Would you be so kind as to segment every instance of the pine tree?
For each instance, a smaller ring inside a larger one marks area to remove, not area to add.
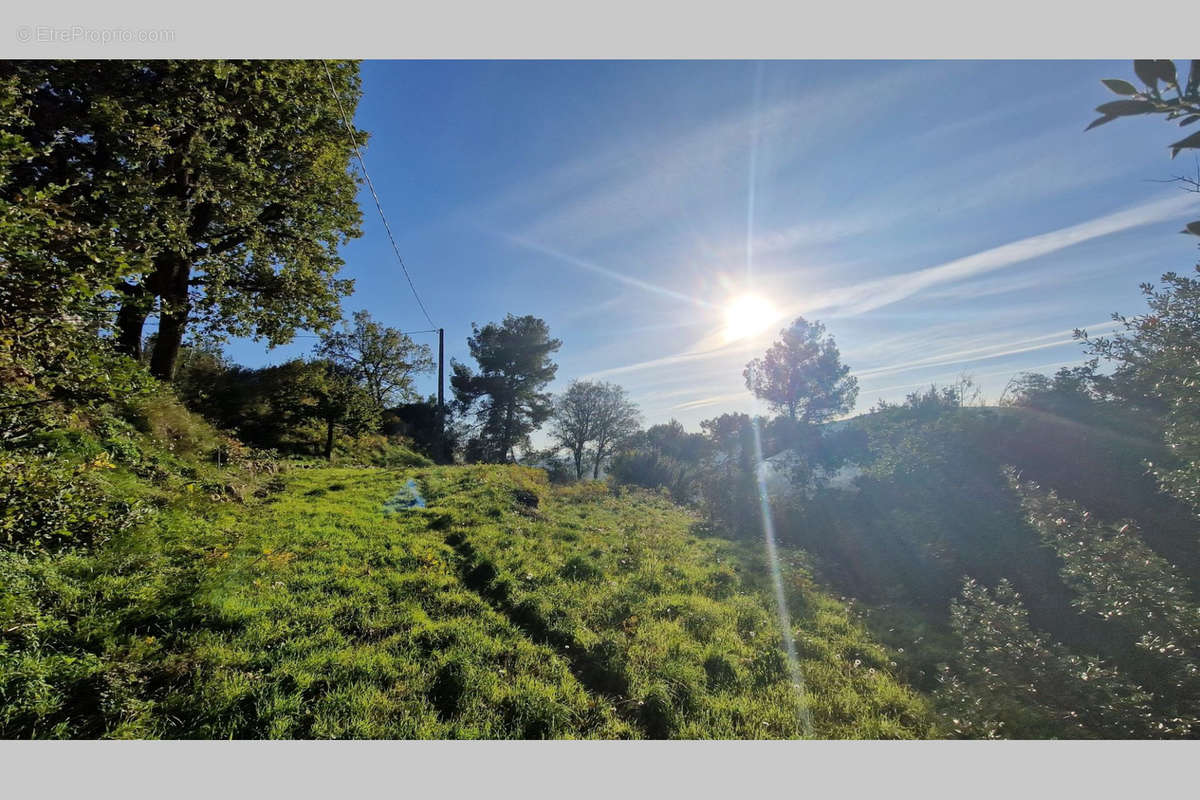
[[[825,335],[825,327],[819,322],[810,323],[801,317],[780,333],[780,340],[774,343],[761,359],[755,359],[748,363],[743,373],[747,388],[777,411],[783,412],[791,419],[806,422],[819,422],[852,409],[858,392],[857,379],[849,375],[849,367],[841,363],[839,351],[833,339]]]
[[[480,368],[478,373],[462,363],[452,362],[451,384],[459,417],[474,415],[477,424],[472,436],[465,441],[466,460],[499,463],[515,460],[515,447],[528,442],[529,434],[543,423],[552,413],[551,396],[543,389],[554,377],[558,366],[549,358],[561,345],[561,340],[550,338],[548,328],[543,320],[528,315],[519,317],[508,314],[502,324],[490,323],[482,328],[473,324],[473,335],[467,339],[470,352]]]

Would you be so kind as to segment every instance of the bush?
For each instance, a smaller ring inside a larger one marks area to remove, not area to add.
[[[678,502],[685,502],[689,499],[693,483],[692,471],[684,464],[671,457],[656,450],[640,449],[621,452],[614,456],[609,472],[618,484],[630,484],[650,489],[665,488]]]
[[[0,451],[0,546],[14,549],[51,550],[72,546],[94,546],[138,522],[143,516],[142,510],[127,501],[111,499],[96,479],[95,473],[115,467],[104,454],[82,464],[71,465],[53,456],[39,453],[16,453]]]
[[[372,466],[392,468],[417,467],[431,466],[433,462],[425,456],[418,453],[399,440],[376,434],[366,434],[337,447],[337,453],[342,459]]]
[[[1004,736],[1019,738],[1077,737],[1082,738],[1146,738],[1180,733],[1157,724],[1150,705],[1152,696],[1113,665],[1097,657],[1076,654],[1032,628],[1019,594],[1003,579],[992,593],[971,579],[965,579],[961,596],[951,606],[952,625],[963,644],[953,666],[942,670],[939,701],[955,735],[970,738],[993,738]]]
[[[168,389],[163,388],[152,396],[138,398],[125,404],[121,411],[121,416],[133,425],[135,429],[151,437],[172,453],[181,457],[206,458],[215,452],[222,442],[214,429],[200,417],[189,412]]]
[[[584,480],[571,483],[559,487],[555,493],[556,497],[564,502],[575,504],[584,504],[597,502],[608,496],[610,492],[608,484],[603,481],[590,481]],[[553,476],[550,480],[553,484]]]

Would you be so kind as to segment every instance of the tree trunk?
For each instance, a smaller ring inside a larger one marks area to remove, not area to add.
[[[331,417],[327,419],[327,430],[324,454],[327,462],[331,462],[334,442],[335,424],[335,419]]]
[[[508,457],[509,452],[512,448],[511,434],[513,411],[513,403],[511,400],[506,406],[505,423],[504,423],[500,463],[506,462]]]
[[[154,276],[154,285],[162,299],[159,329],[150,365],[151,374],[167,383],[174,379],[177,361],[190,310],[189,283],[191,265],[187,260],[177,257],[168,257],[159,261]]]
[[[600,468],[604,452],[600,445],[598,443],[595,458],[593,474],[593,479],[598,481]]]
[[[148,314],[140,302],[136,299],[127,298],[122,304],[117,314],[116,323],[118,334],[116,342],[116,347],[118,351],[140,361],[143,355],[142,341],[144,324]]]
[[[582,449],[574,451],[573,456],[574,458],[577,476],[577,480],[582,480],[583,470],[582,458],[583,454]]]
[[[168,249],[159,253],[154,260],[155,269],[146,284],[161,300],[159,329],[150,365],[151,374],[168,383],[173,380],[180,348],[187,324],[190,307],[190,280],[192,264],[183,251]],[[172,138],[175,149],[170,159],[174,178],[169,185],[173,196],[186,211],[188,221],[186,239],[188,248],[203,240],[218,208],[211,202],[201,202],[191,206],[197,176],[189,170],[187,158],[197,131],[185,127]]]
[[[183,307],[162,314],[150,365],[151,374],[165,382],[171,382],[174,378],[178,356],[187,324],[188,312],[185,299]]]

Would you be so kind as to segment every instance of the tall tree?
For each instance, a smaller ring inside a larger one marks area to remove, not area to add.
[[[758,397],[768,402],[773,409],[786,413],[790,419],[814,423],[852,409],[858,393],[857,379],[849,375],[849,367],[842,364],[839,351],[832,337],[826,336],[824,326],[819,322],[809,323],[801,316],[789,327],[781,331],[779,340],[770,347],[763,358],[750,361],[743,373],[747,387]]]
[[[597,395],[597,405],[593,431],[593,478],[598,480],[600,471],[614,450],[638,431],[640,426],[640,413],[637,405],[629,400],[623,388],[618,385],[607,383],[600,383]]]
[[[556,399],[554,406],[552,436],[557,443],[571,453],[577,479],[583,478],[586,458],[590,455],[593,463],[593,478],[597,478],[605,460],[621,442],[638,430],[639,414],[636,405],[629,401],[622,387],[611,383],[575,380],[570,383],[566,391]]]
[[[514,446],[527,442],[529,434],[549,417],[552,409],[551,396],[542,390],[554,377],[558,366],[549,358],[561,345],[561,341],[550,337],[548,328],[543,320],[529,315],[518,317],[508,314],[502,324],[490,323],[482,328],[472,324],[473,335],[467,339],[470,353],[479,366],[478,374],[465,364],[452,361],[451,385],[459,413],[463,416],[473,413],[477,422],[476,434],[466,445],[468,455],[474,459],[495,463],[514,460]]]
[[[573,380],[568,387],[554,402],[551,436],[558,445],[566,449],[572,456],[576,479],[583,479],[588,444],[593,440],[599,385],[592,382]]]
[[[354,313],[354,327],[324,335],[317,349],[319,354],[344,366],[362,381],[378,409],[382,410],[397,402],[410,402],[417,399],[413,381],[414,376],[432,370],[434,366],[430,346],[418,344],[397,329],[385,326],[373,320],[368,311],[363,310]]]
[[[95,330],[103,314],[96,297],[128,268],[113,226],[93,224],[88,213],[89,202],[70,182],[36,174],[30,164],[68,160],[76,142],[69,138],[43,138],[32,134],[38,110],[10,62],[0,62],[0,445],[25,438],[34,430],[45,427],[60,416],[57,401],[68,401],[72,408],[128,396],[140,382],[136,363],[114,355],[98,341]]]
[[[190,324],[205,334],[261,337],[273,344],[289,342],[297,327],[325,330],[352,282],[335,277],[342,263],[336,249],[360,231],[355,181],[348,169],[351,150],[341,114],[352,115],[360,92],[356,62],[330,62],[336,97],[320,61],[141,61],[121,60],[97,62],[7,62],[1,67],[31,106],[28,121],[15,132],[39,150],[17,170],[16,181],[41,187],[70,186],[63,199],[77,205],[77,218],[100,230],[114,230],[125,263],[113,272],[110,288],[119,300],[118,344],[127,354],[139,356],[144,322],[151,312],[160,315],[159,335],[151,357],[151,372],[163,380],[172,380],[182,339]],[[42,150],[56,140],[67,146]]]

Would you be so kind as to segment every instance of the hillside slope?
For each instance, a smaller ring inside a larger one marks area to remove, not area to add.
[[[932,734],[925,703],[893,678],[894,662],[849,618],[843,605],[817,592],[799,564],[785,565],[805,692],[792,683],[757,555],[700,532],[694,516],[656,496],[639,492],[615,497],[598,485],[551,488],[540,471],[511,467],[433,467],[404,470],[327,468],[295,469],[276,482],[276,493],[241,504],[195,498],[163,512],[140,532],[112,541],[93,556],[4,557],[3,576],[13,590],[0,612],[0,693],[5,699],[2,736],[376,738],[919,737]],[[411,507],[410,480],[424,496],[426,507]]]
[[[1028,408],[949,408],[930,411],[898,408],[856,417],[845,426],[863,434],[864,448],[853,456],[860,474],[849,487],[819,490],[805,503],[777,503],[780,539],[811,554],[823,581],[873,607],[870,615],[872,632],[904,653],[907,678],[922,689],[936,690],[937,666],[953,657],[958,645],[949,635],[950,602],[958,596],[966,576],[992,588],[1005,578],[1019,591],[1034,627],[1071,646],[1128,664],[1136,654],[1134,638],[1116,631],[1098,616],[1079,613],[1076,592],[1063,581],[1064,562],[1031,525],[1021,499],[1004,477],[1003,468],[1011,464],[1022,477],[1083,506],[1099,520],[1118,524],[1132,517],[1138,524],[1147,545],[1178,568],[1194,592],[1200,584],[1200,542],[1195,519],[1186,507],[1161,492],[1144,464],[1165,462],[1171,455],[1137,420],[1113,414],[1083,421]]]

